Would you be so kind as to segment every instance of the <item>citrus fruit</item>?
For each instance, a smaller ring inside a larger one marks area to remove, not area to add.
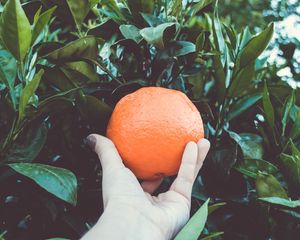
[[[204,137],[203,126],[201,116],[197,109],[184,93],[179,91],[158,87],[144,87],[122,98],[117,104],[113,112],[107,128],[107,137],[113,141],[124,163],[139,179],[148,180],[153,180],[163,176],[168,176],[175,175],[179,169],[183,152],[186,144],[190,141],[197,141]]]

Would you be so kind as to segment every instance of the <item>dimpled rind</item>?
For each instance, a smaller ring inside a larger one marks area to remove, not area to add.
[[[158,87],[144,87],[122,98],[117,104],[110,119],[107,130],[107,137],[113,141],[126,166],[140,179],[147,180],[153,180],[163,176],[169,176],[177,174],[185,146],[189,141],[198,142],[204,135],[202,120],[198,110],[185,94],[179,91]]]

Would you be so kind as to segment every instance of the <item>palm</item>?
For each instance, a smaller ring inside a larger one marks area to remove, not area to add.
[[[132,172],[124,166],[118,153],[112,142],[107,138],[97,135],[93,135],[97,138],[95,150],[101,161],[103,172],[103,178],[102,182],[103,188],[103,195],[104,209],[109,203],[119,208],[122,207],[122,211],[130,213],[133,208],[138,211],[146,218],[156,225],[164,234],[170,238],[179,231],[182,226],[186,223],[189,217],[191,194],[192,186],[209,148],[209,142],[205,140],[200,141],[197,146],[194,142],[188,144],[183,155],[182,162],[177,178],[174,181],[169,191],[160,194],[156,197],[151,195],[161,183],[162,179],[154,181],[145,181],[140,184]]]

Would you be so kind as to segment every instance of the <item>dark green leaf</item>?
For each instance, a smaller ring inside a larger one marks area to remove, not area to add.
[[[24,140],[23,138],[22,141],[19,141],[13,144],[13,145],[10,149],[4,160],[6,162],[32,162],[38,155],[42,149],[46,141],[47,137],[47,132],[48,130],[45,124],[40,124],[42,125],[38,126],[35,125],[29,129]]]
[[[248,90],[252,80],[254,76],[254,63],[250,63],[252,64],[248,64],[246,67],[241,69],[233,79],[228,91],[228,96],[233,97],[237,97],[242,95]]]
[[[90,9],[90,4],[88,0],[79,0],[81,1],[75,0],[67,0],[68,5],[72,14],[74,20],[77,27],[80,28],[81,25],[88,13]]]
[[[228,115],[228,121],[230,121],[241,114],[245,111],[250,107],[252,106],[263,97],[262,96],[259,92],[259,94],[255,94],[250,96],[248,95],[240,99],[236,102],[232,104],[231,108]]]
[[[169,2],[168,11],[168,15],[176,17],[180,17],[180,16],[182,12],[182,0],[174,0]]]
[[[166,45],[166,49],[165,49],[168,53],[169,56],[173,57],[177,57],[187,55],[187,54],[195,52],[195,46],[193,43],[186,41],[173,41],[167,44]]]
[[[90,64],[86,62],[81,61],[77,61],[75,62],[69,62],[64,64],[67,68],[76,72],[84,76],[90,80],[91,81],[98,81],[99,79],[99,78],[94,67]],[[69,80],[73,81],[72,80],[72,79]],[[66,72],[65,74],[67,75]],[[74,80],[76,81],[75,78]],[[70,78],[70,76],[68,77]]]
[[[192,6],[191,11],[191,17],[193,17],[194,16],[204,8],[213,2],[213,0],[202,0],[200,1],[194,5]]]
[[[29,163],[16,163],[14,164],[9,164],[9,166],[19,173],[31,179],[47,191],[51,193],[57,197],[75,206],[77,202],[77,180],[74,174],[70,171],[66,169],[51,166],[42,164],[34,163],[35,164]]]
[[[7,51],[3,49],[0,49],[0,82],[3,82],[8,89],[9,89],[9,93],[15,110],[16,110],[16,98],[15,94],[14,89],[15,80],[17,72],[17,63],[14,57]]]
[[[238,171],[245,175],[256,179],[258,173],[261,172],[274,175],[278,172],[278,168],[276,166],[269,162],[261,159],[243,159],[238,165],[236,168]]]
[[[287,199],[288,197],[286,192],[283,188],[280,183],[273,175],[269,174],[263,174],[259,173],[257,174],[256,183],[256,190],[259,197],[279,197]]]
[[[250,31],[248,26],[246,26],[246,27],[241,34],[241,38],[239,46],[240,49],[243,49],[246,44],[248,43],[252,36],[251,32]]]
[[[265,114],[265,116],[269,125],[273,130],[274,132],[275,122],[274,109],[270,99],[270,97],[268,89],[266,82],[264,86],[263,99],[263,107]]]
[[[251,38],[250,40],[242,50],[241,54],[240,55],[240,67],[244,67],[255,60],[264,50],[268,45],[273,35],[274,23],[271,23],[266,29],[257,35]]]
[[[233,51],[236,47],[237,39],[236,34],[232,28],[227,26],[228,25],[223,24],[225,30],[228,37],[230,41],[230,43],[233,48]]]
[[[131,39],[135,41],[137,43],[138,43],[143,39],[141,35],[140,34],[140,28],[139,30],[136,26],[132,25],[121,25],[120,28],[120,30],[123,36],[127,39]]]
[[[224,99],[225,95],[226,88],[225,83],[225,74],[220,57],[221,56],[216,55],[214,57],[213,55],[214,74],[216,79],[216,83],[218,92],[218,100],[221,101]]]
[[[175,240],[197,240],[201,233],[205,225],[207,219],[208,213],[208,205],[209,199],[207,199],[207,200],[200,208],[191,218],[188,222],[178,234],[175,238]]]
[[[290,112],[292,108],[292,107],[295,103],[295,91],[293,91],[291,96],[287,99],[285,104],[283,108],[282,121],[281,119],[282,125],[282,136],[286,135],[285,134],[285,130],[288,120],[289,120]]]
[[[196,40],[196,52],[198,53],[202,50],[203,50],[205,42],[205,33],[203,32],[201,32],[198,36]]]
[[[54,51],[50,53],[45,56],[44,57],[52,61],[65,61],[69,60],[74,61],[86,58],[89,59],[97,60],[98,54],[98,46],[97,39],[93,36],[87,36],[71,42],[65,46]]]
[[[263,139],[258,135],[253,134],[249,133],[244,133],[238,134],[234,132],[230,131],[228,131],[229,134],[232,139],[234,139],[237,144],[241,147],[244,157],[244,158],[261,159],[263,156],[263,146],[262,148]]]
[[[44,70],[42,68],[34,77],[26,86],[22,91],[21,94],[19,102],[19,117],[18,121],[20,122],[24,117],[25,115],[25,111],[26,107],[29,102],[30,99],[34,94],[39,85],[42,75],[44,74]]]
[[[101,5],[106,7],[108,11],[104,11],[107,10],[102,8],[99,10],[104,14],[109,17],[113,20],[120,24],[121,24],[126,20],[124,16],[117,5],[115,0],[100,0],[100,3]]]
[[[295,121],[289,134],[289,138],[293,140],[294,139],[300,135],[300,109],[298,109],[298,110]]]
[[[258,199],[269,203],[270,203],[287,207],[294,208],[300,207],[300,199],[298,200],[294,200],[288,199],[277,197],[266,197],[264,198],[260,198]]]
[[[12,54],[17,60],[22,62],[30,46],[31,42],[31,28],[30,24],[22,7],[19,0],[9,0],[5,5],[3,12],[1,16],[1,27],[0,25],[1,33],[1,38],[6,47]]]
[[[56,9],[56,6],[55,6],[44,12],[40,15],[39,16],[34,22],[34,24],[32,32],[32,38],[31,42],[34,43],[38,36],[49,22],[53,13]],[[40,7],[39,11],[41,9]]]
[[[134,17],[138,16],[140,12],[152,14],[154,7],[155,1],[153,0],[127,0],[127,3],[130,10]]]
[[[201,238],[201,240],[208,240],[213,239],[220,236],[224,234],[224,232],[214,232],[212,233],[208,234],[210,235],[206,235],[206,236]]]
[[[212,213],[221,207],[227,204],[226,202],[218,202],[220,203],[216,203],[214,204],[209,206],[208,209],[208,215]]]
[[[176,24],[174,23],[164,23],[155,27],[151,27],[145,28],[140,30],[140,33],[145,40],[146,40],[148,44],[152,44],[161,49],[163,49],[165,45],[166,40],[169,40],[169,42],[174,35],[176,31]]]
[[[148,24],[151,27],[155,27],[164,23],[161,19],[151,14],[141,13],[141,15]]]

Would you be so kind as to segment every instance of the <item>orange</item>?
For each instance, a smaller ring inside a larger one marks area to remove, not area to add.
[[[177,174],[179,169],[183,152],[186,144],[190,141],[197,141],[204,137],[204,133],[202,121],[200,114],[197,109],[184,93],[179,91],[158,87],[144,87],[122,98],[117,104],[113,112],[108,125],[107,133],[107,137],[113,141],[124,163],[139,179],[148,180],[153,180],[163,176],[169,176]]]

